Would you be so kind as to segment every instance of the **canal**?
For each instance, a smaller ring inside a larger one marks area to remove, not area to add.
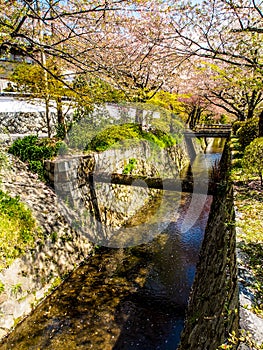
[[[165,228],[149,242],[135,246],[120,248],[97,247],[91,256],[80,266],[22,322],[14,330],[0,345],[1,350],[11,349],[42,350],[46,349],[59,350],[63,349],[128,350],[132,349],[145,350],[175,350],[179,344],[181,331],[184,325],[185,312],[190,291],[209,213],[212,197],[205,194],[170,192],[165,194],[168,202]],[[214,143],[208,147],[206,154],[198,156],[193,165],[194,173],[202,178],[207,170],[221,155],[223,144],[220,140],[215,139]],[[149,209],[149,213],[142,213],[141,220],[149,217],[149,230],[154,217]],[[193,217],[198,213],[198,218]]]

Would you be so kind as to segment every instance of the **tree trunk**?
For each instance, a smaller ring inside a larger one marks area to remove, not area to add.
[[[65,124],[65,120],[62,108],[62,100],[61,98],[57,98],[57,118],[58,124],[64,125]]]
[[[194,119],[196,111],[196,106],[193,106],[193,108],[190,112],[188,116],[187,123],[187,125],[188,123],[191,130],[194,126]]]
[[[248,102],[248,108],[247,119],[249,119],[253,118],[256,105],[255,102],[257,96],[257,92],[254,90],[253,89],[252,94],[250,100]]]
[[[201,116],[202,111],[200,106],[198,105],[194,105],[191,111],[188,116],[187,122],[185,123],[189,124],[190,129],[192,129],[199,123]]]
[[[46,122],[48,134],[49,139],[51,136],[51,129],[50,120],[49,105],[49,101],[46,97],[45,102],[45,108]]]
[[[200,106],[198,106],[197,109],[196,115],[195,126],[199,123],[201,118],[202,110]]]
[[[67,138],[67,132],[65,122],[65,120],[62,107],[62,100],[60,96],[56,101],[57,109],[57,133],[58,137],[63,139],[66,138]]]
[[[259,120],[258,127],[259,130],[258,135],[259,137],[263,137],[263,111],[262,111],[259,116]]]
[[[247,119],[252,119],[254,115],[254,108],[249,108],[248,111],[247,115]]]
[[[143,112],[140,108],[136,108],[135,123],[142,124],[143,122]]]

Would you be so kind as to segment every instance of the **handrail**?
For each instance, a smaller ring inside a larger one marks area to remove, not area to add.
[[[224,129],[230,130],[231,128],[231,124],[210,124],[204,125],[200,124],[195,126],[194,130],[201,130],[199,129],[203,130],[210,129],[208,130],[215,129],[222,129],[226,130]]]

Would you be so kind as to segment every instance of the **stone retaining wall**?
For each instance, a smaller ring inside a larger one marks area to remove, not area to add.
[[[132,172],[133,175],[157,176],[161,178],[172,178],[177,177],[180,171],[189,164],[189,159],[184,142],[168,149],[155,148],[146,141],[142,141],[138,145],[107,150],[103,152],[84,155],[69,156],[52,161],[45,161],[46,174],[51,184],[55,184],[58,190],[60,186],[67,187],[77,187],[81,177],[89,176],[87,175],[92,172],[97,173],[109,173],[107,174],[117,173],[121,174],[128,163],[130,159],[136,159],[136,164]]]
[[[45,114],[44,112],[0,112],[0,133],[21,134],[26,134],[30,133],[39,134],[47,134],[47,126]],[[54,128],[56,117],[54,113],[51,113],[50,118],[50,123],[53,134],[55,132],[55,128]]]
[[[14,325],[18,320],[27,315],[42,298],[50,292],[51,288],[83,261],[91,252],[93,246],[88,236],[75,228],[76,221],[68,221],[61,211],[60,198],[46,185],[37,179],[37,176],[28,171],[27,166],[14,157],[9,155],[10,162],[9,167],[2,172],[2,189],[12,196],[19,195],[21,199],[32,211],[43,233],[43,239],[38,239],[33,247],[20,258],[15,260],[10,267],[0,272],[0,280],[4,286],[4,291],[0,295],[0,338],[4,336]],[[50,180],[55,180],[57,191],[67,188],[65,194],[71,194],[75,204],[82,202],[84,197],[95,209],[94,200],[85,179],[86,174],[96,166],[102,169],[109,169],[121,171],[126,164],[125,156],[138,157],[138,148],[131,153],[114,150],[100,155],[96,154],[60,160],[56,163],[47,161],[46,165],[49,170]],[[141,208],[154,198],[158,197],[158,190],[149,190],[143,187],[133,187],[131,192],[128,185],[121,188],[117,185],[110,189],[123,205],[130,208],[132,218],[132,211],[136,211],[137,206]],[[120,210],[114,215],[114,207],[106,212],[103,199],[99,206],[105,225],[113,224],[118,226],[128,219]],[[145,174],[154,174],[159,166],[151,163],[147,164],[139,161],[136,173],[141,171]],[[183,150],[178,148],[171,151],[171,157],[178,155],[177,163],[183,165],[188,160]],[[109,184],[104,184],[97,191],[97,197],[106,199],[108,195],[108,189],[104,188]],[[64,207],[66,214],[72,215],[72,208]],[[89,231],[91,235],[94,228],[89,224]],[[167,162],[167,169],[171,169],[171,166]],[[130,198],[137,198],[131,202]]]
[[[192,288],[192,292],[190,297],[185,326],[181,339],[179,350],[217,350],[221,344],[226,344],[230,333],[234,331],[238,334],[239,311],[237,272],[236,251],[235,222],[233,199],[233,190],[231,185],[227,182],[226,173],[222,175],[222,187],[218,189],[218,193],[214,196],[209,218],[205,233],[194,283]],[[226,161],[222,168],[226,168]]]
[[[4,287],[4,291],[0,295],[0,338],[4,336],[22,317],[26,316],[45,295],[49,294],[53,287],[62,282],[62,279],[83,261],[91,252],[93,247],[89,240],[72,228],[58,210],[57,198],[53,191],[46,185],[37,179],[36,175],[29,172],[25,164],[24,164],[14,157],[10,155],[10,161],[9,165],[1,174],[1,189],[7,192],[12,197],[18,196],[31,210],[43,235],[36,235],[35,245],[18,258],[7,268],[0,272],[0,280]]]
[[[20,195],[21,199],[32,211],[43,231],[44,240],[37,241],[35,247],[31,249],[21,258],[16,260],[8,269],[1,271],[0,278],[5,287],[5,291],[0,296],[0,337],[4,336],[14,325],[17,321],[29,313],[37,302],[50,292],[50,288],[85,259],[92,249],[92,245],[87,237],[74,229],[73,221],[69,222],[61,214],[59,207],[59,199],[49,187],[39,181],[34,174],[30,173],[25,165],[10,155],[10,167],[2,175],[2,186],[4,190],[9,192],[11,196]],[[58,185],[57,189],[66,189],[73,199],[74,205],[82,201],[86,190],[90,191],[86,183],[85,176],[97,165],[101,169],[122,172],[125,162],[124,152],[119,150],[111,150],[106,158],[106,153],[77,157],[69,159],[62,159],[55,163],[50,161],[46,163],[50,178]],[[163,155],[159,152],[155,153],[146,147],[146,153],[149,163],[143,161],[143,157],[139,160],[139,149],[135,150],[131,153],[125,153],[126,157],[138,158],[139,162],[136,172],[146,174],[176,174],[188,161],[184,148],[176,148]],[[136,205],[142,204],[135,199],[132,204],[128,201],[131,194],[117,186],[113,190],[115,196],[124,196],[121,200],[123,204],[136,210]],[[158,199],[158,190],[149,191],[142,187],[137,193],[131,195],[148,202],[154,197]],[[123,215],[109,219],[111,212],[104,216],[111,224],[117,221],[118,225],[129,218]],[[108,193],[102,186],[97,197],[102,198]],[[103,214],[103,206],[101,202],[99,208]],[[92,192],[87,197],[93,201]],[[72,208],[65,207],[72,215]],[[175,165],[171,167],[171,158]],[[16,293],[13,292],[16,285]]]
[[[46,174],[60,199],[61,210],[72,225],[77,225],[81,231],[85,235],[94,243],[114,247],[140,244],[141,235],[136,238],[136,233],[132,234],[132,241],[127,242],[131,237],[125,237],[124,233],[116,235],[116,230],[124,226],[138,213],[156,202],[161,191],[149,188],[144,182],[141,186],[130,186],[111,184],[111,173],[121,174],[131,159],[136,161],[135,166],[131,171],[133,175],[164,177],[175,178],[179,173],[189,162],[187,155],[182,147],[176,146],[168,150],[152,148],[146,141],[133,147],[117,149],[111,149],[104,152],[66,158],[55,161],[45,161]],[[107,183],[96,182],[96,176],[100,173],[109,174]]]

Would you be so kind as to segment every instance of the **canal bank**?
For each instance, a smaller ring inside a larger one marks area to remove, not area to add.
[[[219,349],[232,349],[236,347],[240,350],[262,349],[263,339],[263,319],[259,316],[262,309],[262,295],[258,278],[261,273],[262,232],[260,228],[262,224],[262,209],[260,212],[260,200],[262,193],[259,181],[240,181],[240,173],[236,174],[234,169],[234,183],[233,188],[230,180],[229,186],[225,187],[226,191],[218,194],[213,203],[206,232],[206,236],[213,240],[204,241],[197,269],[196,279],[194,283],[190,299],[186,325],[182,337],[182,343],[180,349],[218,349],[213,342],[221,343]],[[206,282],[212,277],[212,282],[217,281],[218,289]],[[233,145],[231,145],[231,158],[236,158],[234,152]],[[235,289],[238,284],[238,304],[237,301],[237,293]],[[214,272],[211,266],[219,266]],[[221,273],[217,275],[212,275],[220,269]],[[220,239],[224,239],[226,243],[219,243]],[[220,251],[216,249],[221,246],[225,248]],[[206,254],[209,249],[212,255]],[[227,294],[225,288],[228,284]],[[209,243],[215,246],[209,247]],[[217,297],[219,303],[216,305]],[[232,159],[231,163],[236,163]],[[223,231],[227,234],[222,235]],[[235,224],[236,234],[234,229]]]
[[[230,150],[226,143],[220,164],[220,181],[217,188],[217,192],[214,196],[202,246],[200,253],[195,280],[191,291],[184,330],[182,334],[179,350],[190,350],[217,349],[221,346],[227,346],[229,336],[233,331],[237,336],[239,333],[239,304],[237,274],[236,247],[235,224],[235,219],[233,199],[233,189],[228,176],[230,164]],[[232,344],[233,348],[237,348],[238,344]]]
[[[178,285],[178,276],[174,276],[173,272],[171,277],[167,279],[168,269],[164,268],[164,261],[171,265],[171,261],[174,263],[174,252],[179,248],[171,244],[170,236],[164,233],[159,239],[156,240],[154,243],[151,250],[147,252],[141,250],[141,249],[133,250],[133,263],[131,264],[124,258],[123,251],[118,252],[117,257],[114,255],[114,257],[109,252],[106,252],[105,260],[108,264],[104,265],[95,260],[92,266],[95,267],[95,271],[103,272],[104,269],[111,274],[107,277],[107,283],[112,291],[109,298],[103,301],[106,301],[106,305],[113,303],[120,305],[114,317],[115,322],[118,321],[119,325],[121,325],[122,333],[114,333],[114,327],[111,327],[104,330],[107,337],[105,339],[115,340],[116,349],[124,349],[124,344],[128,350],[127,342],[131,342],[130,345],[135,340],[129,339],[130,332],[134,333],[134,330],[139,327],[137,322],[138,321],[138,313],[136,317],[135,309],[134,305],[139,305],[139,319],[147,320],[147,313],[145,314],[145,305],[147,302],[151,310],[155,309],[154,315],[148,315],[149,328],[150,334],[152,334],[152,341],[159,341],[158,335],[165,341],[163,347],[158,348],[169,349],[171,347],[172,349],[176,341],[178,341],[177,335],[175,334],[175,325],[177,324],[177,331],[182,329],[184,316],[183,308],[179,307],[181,302],[181,305],[187,306],[187,298],[181,299],[180,303],[170,298],[175,295],[175,290],[171,289],[171,294],[165,294],[163,288],[161,287],[162,284],[156,285],[156,280],[154,280],[153,276],[166,276],[166,286],[171,287],[176,285],[176,290]],[[215,279],[213,280],[213,287],[217,288],[218,275],[221,276],[225,266],[227,270],[229,268],[229,260],[226,265],[223,262],[223,270],[219,267],[217,275],[214,275],[214,270],[212,267],[207,270],[205,267],[214,262],[204,255],[207,248],[211,256],[211,257],[217,257],[219,251],[220,253],[218,257],[221,263],[226,255],[229,258],[233,251],[233,244],[226,249],[227,242],[231,241],[232,234],[229,233],[224,237],[224,235],[221,235],[222,240],[217,236],[218,229],[222,230],[222,222],[226,220],[225,212],[221,212],[222,203],[225,203],[225,198],[226,198],[231,205],[231,190],[227,196],[227,197],[222,197],[222,193],[220,194],[218,204],[213,204],[215,209],[215,213],[221,213],[223,219],[218,221],[221,222],[216,225],[216,230],[213,223],[215,219],[209,219],[210,228],[215,229],[211,237],[215,236],[218,241],[216,244],[210,244],[210,239],[205,238],[200,261],[206,261],[203,263],[203,267],[200,267],[202,265],[199,261],[197,277],[199,273],[200,278],[198,278],[209,291],[207,295],[203,295],[204,290],[200,289],[200,282],[199,282],[199,287],[194,287],[191,298],[190,300],[194,300],[193,294],[197,295],[197,300],[200,297],[202,302],[206,298],[206,303],[201,302],[199,301],[200,310],[198,315],[191,316],[191,306],[188,309],[188,321],[186,321],[185,336],[182,337],[182,346],[183,346],[184,339],[192,339],[196,337],[196,340],[199,339],[197,335],[201,336],[202,328],[205,320],[211,326],[211,331],[206,338],[205,341],[209,341],[209,337],[214,337],[219,329],[216,325],[219,325],[226,328],[223,329],[228,330],[231,324],[235,325],[236,313],[229,312],[231,314],[230,321],[226,321],[226,315],[224,315],[225,323],[228,323],[228,326],[223,326],[222,317],[219,316],[216,322],[216,316],[211,319],[211,313],[208,315],[205,308],[202,309],[202,305],[208,305],[210,296],[214,297],[213,293],[211,294],[212,286],[208,289],[207,286],[210,286],[208,283],[207,275],[211,274]],[[83,313],[74,312],[77,310],[71,307],[70,310],[66,310],[66,302],[74,295],[74,288],[76,293],[77,288],[78,301],[88,298],[87,288],[85,287],[83,292],[83,287],[90,283],[98,289],[95,289],[94,296],[91,296],[89,301],[90,307],[97,298],[98,295],[104,294],[104,291],[100,289],[99,285],[103,289],[103,284],[101,280],[96,279],[94,273],[81,273],[79,278],[82,284],[81,287],[77,284],[70,282],[70,287],[72,294],[65,293],[64,297],[65,303],[62,303],[63,307],[61,308],[60,306],[61,312],[64,310],[64,316],[54,321],[54,317],[51,317],[52,321],[51,323],[45,325],[47,331],[50,332],[50,335],[54,334],[54,340],[56,340],[56,336],[61,333],[63,334],[62,329],[66,327],[66,333],[64,333],[64,339],[72,340],[72,349],[74,349],[74,342],[71,337],[70,333],[73,326],[70,320],[69,313],[72,317],[72,313],[76,315],[78,322],[75,325],[76,329],[83,329],[84,335],[86,327],[83,327],[83,321],[81,321],[81,317],[77,316]],[[226,296],[224,287],[225,284],[221,285],[222,290],[220,294],[220,288],[218,289],[215,300],[224,299],[224,304],[231,305],[230,310],[232,310],[233,303],[229,303],[231,293]],[[108,323],[110,325],[111,319],[112,316],[106,310],[100,312],[98,309],[97,312],[91,312],[91,316],[100,319],[106,318],[106,324]],[[169,259],[160,260],[160,253],[156,247],[170,247],[166,254],[169,256]],[[114,276],[116,270],[121,273],[120,284],[114,287],[114,283],[112,284],[112,278]],[[140,257],[144,256],[145,260],[150,261],[150,267],[146,267],[138,261],[138,255]],[[186,276],[192,281],[194,276],[194,271],[192,267],[187,269]],[[142,335],[145,334],[145,329],[141,329],[141,339],[137,348],[143,349],[143,338],[145,339],[145,336]],[[159,261],[160,266],[159,271],[151,270],[153,261]],[[128,282],[126,278],[124,283],[123,275],[127,273],[122,270],[126,260],[126,264],[128,267]],[[99,341],[102,338],[98,336],[95,326],[91,326],[89,322],[89,327],[93,329],[93,335]],[[191,255],[196,264],[198,260],[198,253],[200,248],[200,242],[198,250],[195,250],[194,255]],[[192,320],[192,325],[189,325],[195,329],[194,335],[192,338],[189,335],[191,333],[191,329],[187,325],[191,319]],[[228,278],[231,288],[234,288],[234,282],[231,287],[232,276],[235,274],[235,268],[232,269],[230,278]],[[34,327],[29,327],[27,331],[29,335],[29,339],[34,332]],[[172,235],[178,241],[178,234],[175,234],[174,225],[170,226],[170,229],[174,232]],[[210,298],[210,311],[213,310],[213,307],[217,307],[218,303],[211,302]],[[127,291],[130,287],[133,290],[131,299],[127,296]],[[156,324],[163,325],[163,329],[161,333],[157,331]],[[174,309],[181,314],[181,320],[175,317]],[[225,246],[222,253],[222,256],[217,244]],[[153,295],[149,291],[157,291],[158,298],[152,297]],[[119,286],[124,286],[124,293],[120,295]],[[49,317],[49,307],[44,312],[45,317]],[[89,275],[94,278],[89,279],[90,282],[87,282],[85,276]],[[60,307],[57,304],[55,295],[53,293],[55,304],[53,304],[58,306],[52,306],[58,308]],[[92,308],[86,306],[84,313],[88,312],[89,309],[92,310]],[[219,343],[222,337],[222,331],[217,339]],[[167,337],[167,329],[170,330],[170,338]],[[120,304],[118,300],[121,298],[123,300],[123,304]],[[146,278],[146,276],[149,276],[149,271],[152,271],[150,275],[152,277]],[[190,286],[192,282],[188,285],[187,289],[190,291]],[[34,324],[40,324],[40,322],[35,320]],[[140,270],[142,275],[139,276],[137,273]],[[115,348],[109,344],[109,349]],[[155,345],[152,345],[152,349],[156,349]],[[176,222],[178,218],[174,218],[174,222]],[[206,224],[206,220],[203,221],[203,225]],[[191,234],[187,236],[186,234],[185,239],[190,236]],[[189,262],[189,255],[186,260]],[[70,302],[69,305],[75,305]],[[118,336],[118,341],[116,341],[116,337]],[[148,344],[149,338],[146,338]],[[192,344],[193,350],[195,345]],[[232,215],[232,211],[230,211],[230,215]],[[231,220],[229,224],[231,228]],[[162,336],[166,334],[166,338]],[[223,276],[226,276],[225,271]],[[105,277],[102,277],[105,282]],[[223,333],[227,336],[226,332]],[[204,278],[204,272],[206,277]],[[104,345],[98,345],[98,346],[104,346]],[[149,349],[146,346],[145,349]],[[147,278],[147,283],[145,283]],[[19,349],[19,347],[14,347]],[[110,259],[113,257],[113,260]]]
[[[88,339],[93,339],[98,348],[104,349],[106,343],[109,348],[121,348],[131,346],[136,341],[139,347],[149,349],[148,345],[155,349],[157,343],[160,349],[174,348],[175,344],[179,342],[179,336],[183,326],[184,312],[193,280],[198,256],[209,211],[210,203],[210,198],[204,207],[204,211],[199,220],[199,226],[187,231],[182,235],[178,227],[184,220],[178,220],[178,212],[174,213],[174,218],[170,217],[166,231],[154,239],[151,245],[145,249],[141,247],[135,248],[128,252],[129,258],[120,251],[112,253],[105,251],[101,258],[102,251],[97,252],[93,258],[89,258],[86,269],[94,267],[98,276],[89,270],[83,275],[83,266],[80,271],[82,282],[85,278],[85,283],[80,285],[74,281],[69,283],[69,288],[65,293],[65,283],[57,290],[64,291],[53,303],[55,309],[59,308],[66,313],[66,303],[68,302],[67,316],[55,317],[59,322],[54,322],[54,314],[44,311],[45,319],[42,312],[40,318],[28,327],[24,325],[38,314],[34,312],[26,321],[21,323],[10,339],[17,334],[22,334],[20,329],[26,327],[29,340],[34,340],[34,330],[37,325],[43,325],[42,321],[48,320],[43,330],[56,334],[52,341],[57,341],[60,333],[63,339],[72,340],[72,350],[74,341],[82,339],[77,332],[77,337],[72,339],[72,329],[79,330],[81,323],[87,340],[87,324],[93,324],[89,321],[83,323],[83,316],[102,320],[105,315],[109,323],[105,328],[98,323],[97,328],[105,332],[103,337],[96,335],[96,323],[90,328],[95,331],[88,334]],[[191,196],[180,198],[180,202],[186,209],[192,205]],[[92,290],[88,285],[94,286],[95,282],[95,291],[94,295],[87,294],[87,290]],[[115,313],[108,312],[107,307],[115,303]],[[91,306],[96,299],[101,300],[95,303],[99,307],[97,311]],[[58,306],[58,300],[65,298],[66,302],[62,303],[63,307]],[[46,342],[49,336],[37,339],[38,343],[42,341]],[[12,339],[11,343],[17,348],[22,348]],[[77,322],[70,322],[73,315],[77,316]],[[86,312],[74,312],[83,306]],[[45,300],[38,309],[47,305]],[[100,272],[111,273],[106,277]],[[109,328],[113,333],[109,339]],[[89,265],[94,257],[95,261],[94,264]],[[105,339],[102,345],[101,340],[97,343],[98,339]],[[101,314],[101,301],[104,310]],[[116,277],[118,282],[114,288]],[[81,315],[82,323],[77,315]],[[140,337],[135,333],[139,330]],[[196,206],[201,206],[199,200]],[[55,292],[50,299],[55,298]],[[106,299],[100,298],[106,294]],[[65,333],[61,332],[65,326]],[[73,307],[78,299],[77,306]],[[103,260],[98,262],[98,257]],[[87,309],[91,311],[87,315]],[[51,342],[51,348],[55,345]],[[176,200],[173,193],[172,198]],[[111,325],[112,321],[116,326]],[[36,330],[37,334],[42,333]],[[133,333],[133,338],[129,336]],[[106,300],[106,304],[102,302]]]
[[[39,180],[36,175],[31,173],[28,169],[26,165],[11,155],[8,155],[8,165],[1,175],[1,188],[9,193],[11,197],[19,196],[22,202],[31,209],[42,233],[40,235],[36,234],[35,246],[30,249],[20,258],[16,259],[10,267],[0,272],[0,278],[2,289],[0,297],[0,306],[1,310],[0,321],[0,336],[2,337],[7,334],[10,330],[35,308],[37,304],[53,291],[62,281],[62,280],[94,252],[94,244],[86,236],[79,233],[65,218],[59,209],[57,194],[48,186]],[[2,148],[5,150],[4,143]],[[141,189],[147,192],[146,189]]]
[[[238,269],[238,275],[240,307],[240,326],[243,342],[240,346],[240,349],[261,349],[263,344],[263,326],[262,309],[263,305],[262,282],[262,257],[263,237],[262,233],[263,229],[262,212],[263,214],[262,199],[262,189],[260,185],[260,180],[256,178],[252,179],[248,179],[242,170],[240,159],[242,155],[238,146],[238,139],[233,135],[231,139],[232,163],[232,171],[231,176],[233,180],[235,213],[236,217],[237,251]]]

